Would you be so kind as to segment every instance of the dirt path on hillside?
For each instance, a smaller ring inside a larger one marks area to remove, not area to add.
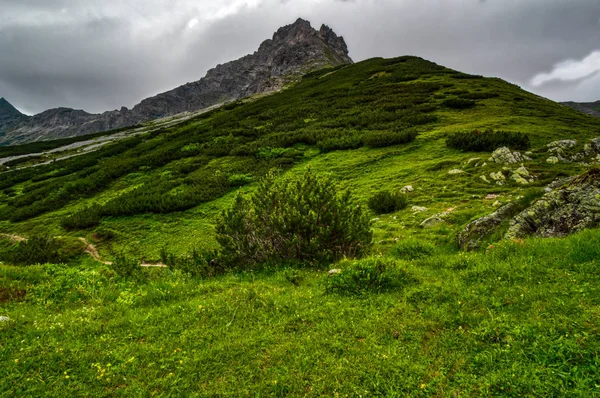
[[[85,244],[84,252],[86,253],[96,260],[101,262],[107,266],[113,263],[109,261],[103,261],[97,249],[94,245],[90,243],[83,237],[79,237],[78,239]],[[14,242],[22,242],[27,240],[27,238],[18,235],[10,234],[5,234],[0,234],[0,238],[8,239]],[[154,267],[165,268],[168,266],[164,264],[160,263],[141,263],[140,266],[143,267]]]

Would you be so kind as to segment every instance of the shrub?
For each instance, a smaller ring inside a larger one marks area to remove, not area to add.
[[[376,193],[369,199],[368,204],[369,208],[377,214],[384,214],[391,213],[396,211],[401,210],[407,207],[407,198],[405,194],[397,193],[393,193],[389,191],[381,191]]]
[[[204,277],[212,277],[224,272],[223,268],[220,264],[215,253],[203,250],[193,249],[192,252],[185,255],[180,256],[169,253],[163,248],[161,251],[161,261],[170,268],[178,270],[193,276]]]
[[[109,265],[112,270],[118,275],[124,278],[138,277],[141,273],[142,269],[139,261],[122,255],[120,255]]]
[[[341,270],[339,274],[328,276],[325,282],[325,289],[327,293],[335,293],[347,295],[360,295],[366,293],[380,293],[403,287],[414,282],[414,278],[409,275],[406,270],[400,268],[398,264],[395,260],[381,257],[373,257],[355,261],[345,260],[338,265]]]
[[[368,133],[364,135],[363,140],[366,145],[372,148],[376,148],[389,146],[403,144],[411,142],[416,138],[418,132],[411,130],[405,130],[400,132],[386,131],[381,131]]]
[[[94,227],[100,223],[101,219],[101,206],[96,204],[91,206],[73,213],[61,220],[61,225],[64,229],[68,231],[73,230],[84,229]]]
[[[255,192],[250,195],[238,194],[231,208],[223,212],[217,223],[217,240],[221,245],[224,260],[242,267],[259,264],[274,264],[291,263],[311,265],[334,262],[344,257],[356,258],[364,255],[370,247],[372,238],[369,218],[360,206],[353,203],[351,193],[347,190],[341,191],[333,181],[326,177],[317,175],[309,169],[303,176],[276,179],[276,174],[272,172],[260,181]]]
[[[28,239],[17,243],[3,250],[0,254],[0,259],[14,265],[29,265],[51,263],[61,263],[69,261],[83,253],[84,244],[76,239],[58,239],[43,235],[34,235]]]
[[[328,152],[338,150],[343,150],[356,149],[362,147],[363,143],[362,139],[360,135],[354,134],[349,134],[343,136],[337,137],[333,137],[325,139],[321,141],[317,142],[317,147],[323,152]]]
[[[431,244],[426,242],[422,242],[417,240],[405,240],[407,241],[402,241],[392,247],[391,254],[395,257],[401,259],[412,260],[424,258],[432,255],[435,251],[435,247]]]
[[[449,98],[447,99],[442,101],[441,104],[443,106],[454,109],[468,109],[474,107],[476,104],[476,102],[472,100],[468,99],[460,98]]]
[[[233,174],[228,177],[228,182],[229,186],[234,187],[238,187],[249,184],[253,181],[252,175],[248,174]]]
[[[491,152],[500,147],[506,146],[512,149],[523,150],[527,150],[531,147],[529,136],[525,133],[505,131],[494,131],[490,129],[483,132],[476,130],[470,132],[454,133],[447,139],[446,144],[448,147],[465,151],[470,151]]]

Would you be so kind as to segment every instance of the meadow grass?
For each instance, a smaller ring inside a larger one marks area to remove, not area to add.
[[[600,231],[589,230],[565,239],[532,240],[498,245],[482,253],[449,253],[427,250],[415,260],[384,259],[405,281],[385,289],[368,290],[358,294],[327,293],[329,278],[326,272],[294,269],[239,273],[203,280],[166,269],[145,270],[133,279],[123,279],[106,267],[87,259],[82,266],[41,265],[22,268],[0,265],[1,315],[10,317],[10,322],[0,324],[0,389],[2,396],[286,396],[553,396],[588,397],[600,395],[600,332],[597,321],[600,314]],[[342,263],[342,275],[352,264]]]

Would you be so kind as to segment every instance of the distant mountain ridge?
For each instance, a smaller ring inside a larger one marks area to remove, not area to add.
[[[595,102],[582,103],[574,102],[563,102],[562,104],[579,111],[593,116],[600,117],[600,100]]]
[[[256,52],[236,60],[215,67],[207,72],[206,76],[199,80],[143,100],[131,109],[123,108],[98,114],[91,114],[84,111],[67,108],[51,109],[30,117],[23,115],[5,100],[0,101],[0,144],[9,145],[69,137],[131,126],[147,121],[188,111],[196,111],[216,104],[241,98],[256,94],[277,90],[306,73],[326,67],[352,63],[345,40],[325,24],[318,30],[313,29],[309,21],[298,19],[295,23],[282,27],[275,32],[272,39],[265,40]]]

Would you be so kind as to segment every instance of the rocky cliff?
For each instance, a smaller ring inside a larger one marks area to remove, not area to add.
[[[25,120],[27,117],[20,112],[11,105],[8,101],[3,98],[0,98],[0,134],[16,124]]]
[[[186,84],[172,90],[144,100],[132,109],[123,108],[101,114],[90,114],[83,111],[64,108],[59,108],[46,111],[32,117],[22,119],[3,125],[0,113],[0,144],[14,144],[68,137],[130,126],[154,119],[189,111],[195,111],[223,102],[280,89],[286,84],[308,72],[330,66],[352,63],[345,40],[324,24],[319,30],[313,29],[308,21],[298,19],[295,23],[281,28],[270,39],[263,42],[257,51],[252,54],[216,67],[208,71],[205,77],[195,82]]]

